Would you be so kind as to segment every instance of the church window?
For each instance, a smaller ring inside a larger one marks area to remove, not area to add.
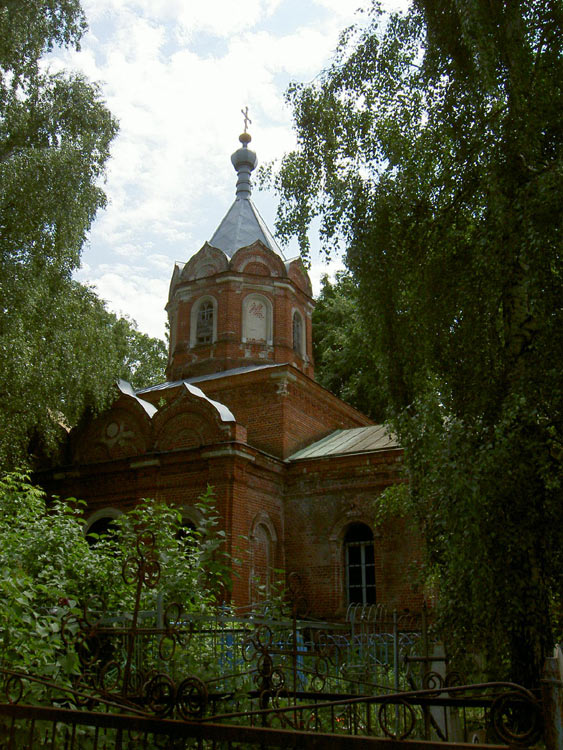
[[[178,528],[176,535],[176,539],[184,544],[187,551],[194,551],[197,547],[199,537],[196,524],[190,519],[183,518],[181,524]]]
[[[303,356],[304,351],[304,331],[303,320],[299,312],[295,311],[293,315],[293,350],[301,356]]]
[[[101,537],[111,535],[117,530],[115,521],[122,513],[114,508],[107,508],[93,514],[86,524],[84,533],[87,541],[90,546],[95,546]]]
[[[191,329],[190,342],[192,347],[194,346],[213,343],[216,339],[217,321],[217,304],[214,298],[208,296],[198,301],[193,307],[191,315]]]
[[[253,602],[258,601],[269,595],[270,591],[271,561],[272,552],[270,535],[266,527],[260,524],[255,529],[251,541],[252,560],[251,581],[251,599]]]
[[[198,344],[211,343],[213,334],[213,306],[210,301],[206,301],[199,307],[197,319],[197,325],[196,340]]]
[[[374,541],[373,533],[367,525],[360,523],[355,523],[349,527],[344,539],[346,582],[346,587],[348,604],[376,604],[376,597]]]
[[[249,535],[250,551],[250,575],[249,584],[250,602],[255,603],[262,601],[270,595],[275,561],[275,549],[277,538],[275,528],[267,513],[260,511],[255,518]]]
[[[243,306],[243,341],[247,342],[272,343],[272,309],[270,301],[264,296],[255,294],[251,294],[244,299]]]

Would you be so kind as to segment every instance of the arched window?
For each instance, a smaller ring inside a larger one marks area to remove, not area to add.
[[[354,523],[348,529],[344,538],[344,545],[346,580],[346,587],[348,604],[376,604],[376,598],[374,540],[373,533],[367,525],[360,523]]]
[[[251,539],[251,601],[256,602],[267,597],[270,592],[272,560],[272,542],[269,531],[264,525],[258,524],[254,530]]]
[[[98,511],[91,516],[86,523],[84,530],[84,534],[87,541],[90,546],[94,546],[97,542],[100,536],[111,534],[115,529],[114,521],[121,515],[121,512],[113,508],[107,508]]]
[[[199,344],[211,343],[213,336],[213,304],[209,301],[204,301],[199,308],[197,318],[196,343]]]
[[[196,302],[192,308],[191,316],[190,341],[191,347],[195,346],[213,343],[216,339],[217,323],[217,305],[216,300],[212,297],[207,296]]]
[[[262,601],[270,595],[275,565],[275,552],[277,540],[276,530],[268,514],[261,510],[254,519],[250,529],[249,539],[250,565],[249,590],[251,603],[256,603]]]
[[[295,311],[293,315],[293,350],[301,356],[304,356],[304,329],[303,320],[299,312]]]
[[[254,342],[272,344],[272,306],[270,301],[266,297],[256,294],[250,294],[245,297],[243,303],[243,342]]]
[[[190,519],[183,518],[181,523],[176,533],[176,538],[187,546],[188,550],[193,550],[197,547],[199,538],[197,534],[197,525]]]

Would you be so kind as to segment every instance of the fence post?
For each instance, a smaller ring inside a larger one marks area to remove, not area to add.
[[[163,596],[161,592],[157,593],[156,602],[157,626],[158,629],[164,629],[164,619],[163,600]]]
[[[394,666],[394,688],[396,694],[399,690],[399,642],[398,619],[398,614],[396,608],[393,612],[393,644]],[[399,706],[396,702],[395,709],[395,736],[399,738]]]
[[[553,658],[546,659],[541,682],[542,686],[542,699],[544,718],[545,743],[547,750],[559,750],[563,744],[563,652],[560,645],[556,645]]]
[[[425,678],[429,668],[429,651],[428,630],[427,609],[426,600],[424,600],[422,610],[422,641],[423,651],[422,655],[424,659],[421,663],[421,687],[425,687]],[[424,706],[424,713],[425,739],[430,741],[431,727],[430,714],[428,708]]]
[[[393,647],[394,669],[394,686],[395,692],[399,692],[399,644],[398,621],[398,615],[397,610],[393,610]]]

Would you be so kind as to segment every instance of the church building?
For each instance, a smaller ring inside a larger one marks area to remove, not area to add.
[[[252,202],[250,176],[258,161],[245,131],[240,137],[241,146],[231,157],[237,176],[235,200],[211,238],[189,261],[174,268],[166,307],[171,330],[167,382],[135,392],[127,382],[119,382],[119,396],[108,410],[71,431],[68,440],[66,465],[48,471],[42,480],[57,496],[75,496],[87,501],[86,530],[100,530],[124,510],[131,508],[142,498],[151,498],[178,506],[186,523],[198,525],[197,499],[211,484],[229,548],[241,561],[233,582],[233,605],[251,605],[269,585],[274,570],[299,573],[310,614],[325,619],[344,618],[349,604],[381,604],[388,608],[420,610],[423,597],[413,589],[413,568],[420,552],[420,542],[407,534],[399,518],[374,527],[374,510],[381,491],[399,479],[402,451],[391,434],[315,382],[312,349],[312,313],[314,305],[310,280],[300,258],[287,260]]]

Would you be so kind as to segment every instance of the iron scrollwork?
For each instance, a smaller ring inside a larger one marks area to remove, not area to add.
[[[61,629],[63,643],[68,647],[73,647],[78,656],[81,675],[75,682],[74,699],[77,705],[93,705],[97,700],[108,701],[129,707],[134,706],[161,718],[171,717],[175,711],[183,718],[201,718],[205,713],[208,703],[208,693],[205,684],[195,676],[184,678],[178,686],[168,673],[152,669],[147,671],[134,662],[135,644],[138,638],[148,634],[158,637],[157,658],[163,663],[171,662],[179,644],[185,645],[191,634],[191,627],[186,628],[181,606],[173,602],[164,610],[162,628],[142,628],[139,623],[142,589],[155,589],[160,581],[161,569],[157,559],[155,537],[152,532],[143,530],[137,536],[134,548],[135,552],[122,563],[122,578],[127,585],[136,586],[134,607],[130,626],[122,628],[108,622],[106,605],[99,596],[90,597],[84,604],[80,615],[71,614],[64,618]],[[125,645],[124,649],[114,649],[111,643],[114,638],[121,638]]]

